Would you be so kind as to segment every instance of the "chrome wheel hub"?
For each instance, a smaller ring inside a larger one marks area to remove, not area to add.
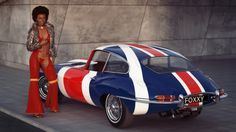
[[[122,105],[120,99],[114,96],[110,95],[109,96],[106,101],[106,111],[107,115],[111,122],[112,121],[114,123],[120,122],[118,121],[121,119],[122,115]]]
[[[39,83],[39,87],[40,97],[45,100],[46,100],[47,95],[48,91],[48,82],[44,76],[42,76],[41,78],[40,76]]]

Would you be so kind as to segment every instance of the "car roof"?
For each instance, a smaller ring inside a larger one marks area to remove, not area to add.
[[[186,57],[179,53],[170,49],[163,47],[155,45],[150,46],[148,45],[140,44],[134,43],[136,44],[131,43],[133,44],[127,43],[128,44],[123,43],[125,44],[110,44],[96,48],[97,50],[101,50],[114,53],[119,55],[125,58],[125,57],[124,53],[122,49],[129,48],[130,48],[134,51],[136,55],[139,60],[142,60],[148,57],[148,56],[153,57],[173,56],[179,57],[187,59]]]

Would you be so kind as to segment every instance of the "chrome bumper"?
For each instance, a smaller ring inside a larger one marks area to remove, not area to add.
[[[133,101],[142,103],[155,104],[168,104],[166,105],[171,104],[176,104],[181,107],[183,106],[183,102],[184,98],[185,97],[187,96],[179,95],[179,96],[178,100],[173,101],[169,102],[161,102],[153,100],[146,99],[142,98],[136,98],[136,99],[120,96],[116,96],[122,99]],[[215,93],[205,92],[207,93],[198,93],[201,94],[211,94],[216,96],[216,100],[213,102],[211,103],[216,103],[220,101],[220,100],[225,98],[229,95],[226,93],[225,94],[220,96]]]

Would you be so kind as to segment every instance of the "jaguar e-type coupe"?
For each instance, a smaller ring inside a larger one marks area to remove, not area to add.
[[[223,89],[218,86],[212,79],[205,75],[200,70],[195,68],[187,58],[181,54],[167,48],[156,46],[150,46],[138,44],[116,44],[112,45],[107,45],[99,47],[92,51],[88,60],[84,59],[75,59],[64,63],[56,64],[55,67],[57,71],[59,91],[60,91],[59,95],[62,95],[68,98],[99,107],[104,108],[108,121],[115,127],[127,127],[132,121],[133,116],[138,115],[145,115],[151,113],[157,113],[162,117],[169,117],[192,118],[198,116],[204,106],[215,104],[227,96]],[[45,101],[47,94],[47,89],[48,85],[47,80],[43,73],[40,73],[39,88],[41,99]]]

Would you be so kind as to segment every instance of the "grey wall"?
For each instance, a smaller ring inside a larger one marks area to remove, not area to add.
[[[0,63],[14,67],[27,69],[28,65],[28,61],[30,54],[26,49],[25,40],[26,42],[27,32],[32,23],[31,16],[31,12],[34,7],[38,5],[43,5],[49,8],[50,12],[49,21],[55,25],[56,35],[56,44],[58,55],[55,63],[59,63],[74,58],[87,58],[91,50],[97,47],[111,42],[115,43],[128,42],[136,42],[148,44],[156,44],[170,48],[182,53],[187,56],[209,56],[214,55],[227,56],[232,56],[236,55],[236,22],[236,1],[230,0],[0,0]]]

